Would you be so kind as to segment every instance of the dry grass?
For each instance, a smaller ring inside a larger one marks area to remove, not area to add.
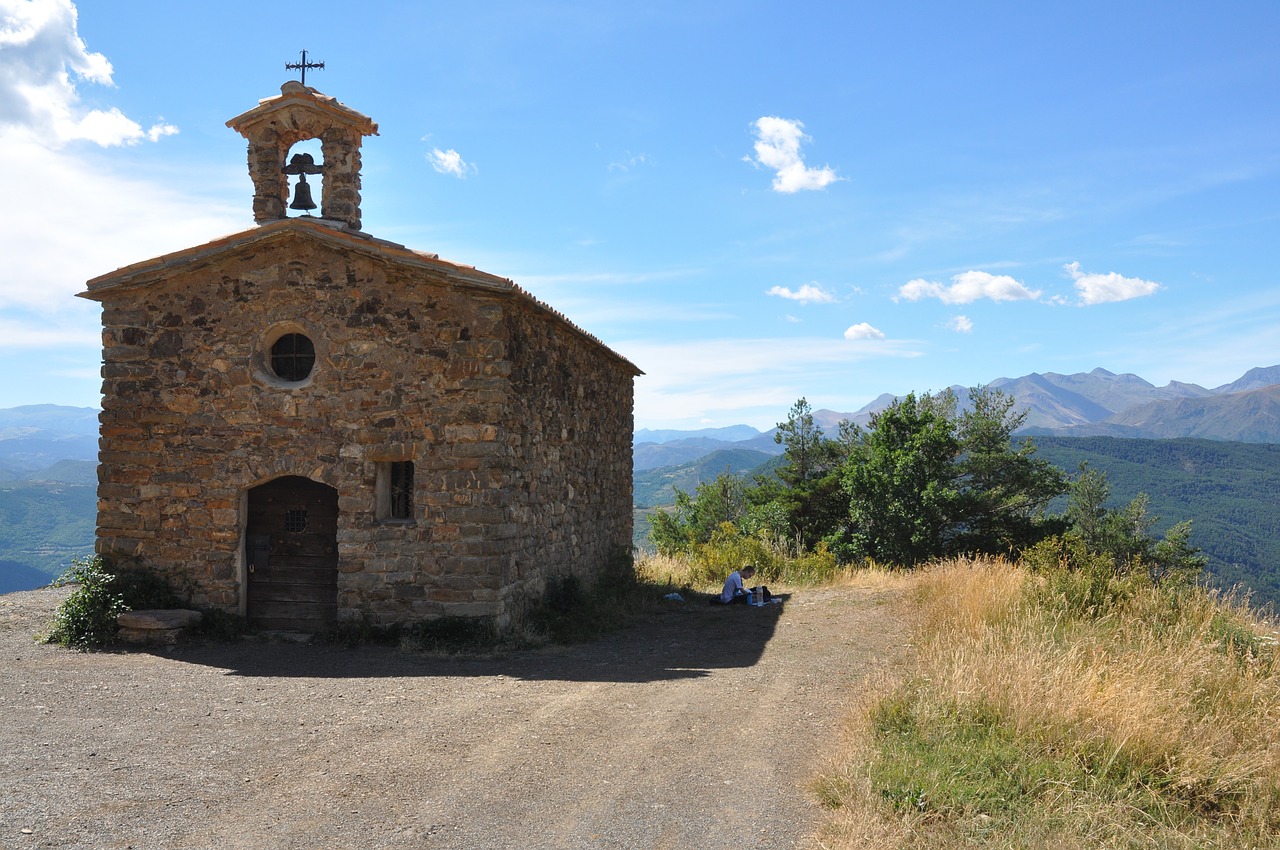
[[[785,590],[818,585],[825,587],[846,587],[852,589],[894,591],[910,586],[917,581],[913,573],[870,565],[863,567],[833,566],[814,575],[811,571],[801,571],[799,575],[788,569],[784,557],[780,555],[778,559],[781,565],[774,569],[775,578],[765,575],[772,588]],[[706,563],[688,557],[645,554],[637,560],[635,566],[637,577],[644,583],[718,593],[731,567],[724,567],[723,572],[708,570]]]
[[[869,688],[834,763],[815,787],[834,812],[820,839],[826,848],[1069,847],[1280,847],[1280,674],[1276,661],[1277,624],[1199,592],[1176,594],[1134,584],[1107,611],[1076,612],[1056,590],[1064,579],[1033,575],[1002,562],[954,562],[920,573],[914,582],[919,624],[917,667]]]

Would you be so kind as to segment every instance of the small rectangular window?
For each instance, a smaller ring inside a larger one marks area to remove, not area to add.
[[[413,510],[414,465],[411,461],[391,462],[390,478],[390,494],[389,517],[395,519],[412,519]]]
[[[413,461],[385,461],[378,464],[376,503],[376,515],[379,520],[390,521],[409,521],[413,519],[414,465]]]

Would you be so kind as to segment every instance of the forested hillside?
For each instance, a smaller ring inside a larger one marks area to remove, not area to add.
[[[0,484],[0,592],[27,589],[44,584],[63,572],[73,558],[92,553],[96,518],[96,487],[94,482],[34,481],[27,480]],[[83,479],[84,471],[75,465],[87,466],[91,476],[94,465],[80,461],[71,461],[59,466],[67,476]]]
[[[1074,477],[1082,464],[1107,475],[1113,508],[1125,505],[1141,492],[1150,498],[1150,513],[1160,518],[1154,529],[1159,534],[1182,520],[1192,520],[1191,542],[1209,557],[1209,571],[1215,584],[1227,589],[1239,585],[1252,591],[1256,603],[1280,604],[1280,478],[1280,445],[1193,439],[1171,440],[1036,436],[1037,455]],[[695,462],[636,473],[636,537],[638,545],[647,546],[648,515],[658,507],[674,505],[674,488],[690,493],[725,471],[750,479],[777,466],[781,459],[776,457],[750,468],[751,453],[719,452]],[[1061,513],[1066,501],[1061,498],[1050,510]]]
[[[633,504],[640,509],[674,504],[676,488],[691,493],[700,483],[709,482],[725,472],[736,475],[755,474],[771,462],[777,463],[777,458],[763,452],[745,449],[721,449],[691,462],[636,472],[634,480]]]
[[[1280,603],[1280,493],[1280,445],[1227,442],[1195,439],[1158,440],[1099,437],[1069,438],[1044,436],[1035,439],[1038,455],[1073,475],[1082,463],[1107,474],[1115,504],[1129,501],[1141,491],[1149,496],[1151,512],[1160,517],[1159,530],[1183,520],[1193,520],[1191,541],[1210,557],[1209,568],[1218,585],[1228,588],[1239,584],[1253,590],[1256,602]]]

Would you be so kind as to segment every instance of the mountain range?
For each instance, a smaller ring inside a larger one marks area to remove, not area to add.
[[[1280,366],[1252,369],[1236,381],[1212,389],[1175,381],[1158,388],[1134,374],[1114,374],[1103,369],[1069,375],[1049,373],[995,379],[988,385],[1010,394],[1027,414],[1024,433],[1069,437],[1115,437],[1149,439],[1196,438],[1259,444],[1280,443]],[[58,574],[74,557],[91,552],[94,532],[98,421],[96,409],[43,405],[0,409],[0,593],[40,583],[40,579]],[[694,431],[637,431],[634,436],[637,508],[641,510],[669,502],[676,486],[690,492],[698,483],[725,471],[743,474],[782,452],[774,437],[776,429],[764,432],[746,425]],[[886,393],[856,412],[814,411],[815,423],[830,433],[846,418],[863,425],[898,398]],[[952,387],[962,405],[969,399],[969,388]]]
[[[1160,388],[1133,374],[1116,374],[1100,368],[1079,374],[1035,373],[1017,378],[996,378],[987,385],[1014,397],[1016,409],[1027,413],[1021,434],[1064,436],[1105,436],[1146,439],[1199,438],[1257,443],[1280,443],[1280,365],[1251,369],[1236,381],[1211,389],[1175,380]],[[745,425],[724,428],[686,431],[636,431],[633,451],[636,471],[689,463],[720,449],[749,449],[769,455],[782,452],[773,436],[777,429],[763,432]],[[884,409],[900,397],[885,393],[851,414],[819,409],[813,413],[816,424],[832,432],[842,419],[866,426],[874,413]],[[957,385],[950,387],[963,407],[971,389]]]

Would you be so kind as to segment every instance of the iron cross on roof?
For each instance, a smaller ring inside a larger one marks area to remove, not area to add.
[[[325,62],[312,63],[307,61],[307,52],[305,49],[301,51],[301,62],[297,63],[285,63],[286,70],[301,70],[301,82],[305,87],[305,75],[307,69],[325,69]]]

